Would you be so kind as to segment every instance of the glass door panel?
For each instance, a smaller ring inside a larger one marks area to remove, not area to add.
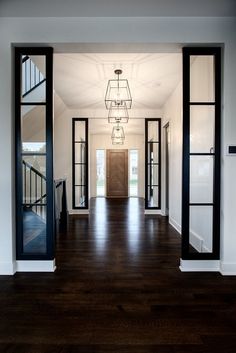
[[[79,208],[88,209],[88,119],[78,118],[73,118],[72,124],[72,128],[73,160],[73,168],[72,172],[73,178],[73,188],[72,192],[73,202],[73,208],[76,209],[81,209]]]
[[[53,97],[52,60],[53,52],[52,48],[15,48],[15,107],[16,129],[16,202],[17,227],[16,231],[17,237],[17,259],[35,260],[38,259],[50,259],[54,258],[54,201],[53,162],[53,139],[52,122],[53,118],[52,101]]]
[[[161,119],[145,119],[145,208],[148,209],[161,209],[161,191],[160,193],[161,179],[160,177],[161,173],[161,157],[160,159],[161,153]]]
[[[221,95],[221,76],[220,59],[221,53],[220,48],[183,48],[183,95],[184,99],[183,114],[183,185],[182,208],[182,259],[219,259],[220,226],[220,125]]]
[[[215,143],[214,138],[215,138],[214,134],[215,128],[215,107],[211,105],[210,106],[204,105],[191,105],[190,108],[190,153],[214,153]]]
[[[189,59],[190,61],[190,102],[215,102],[215,59],[214,55],[199,55],[190,55]]]

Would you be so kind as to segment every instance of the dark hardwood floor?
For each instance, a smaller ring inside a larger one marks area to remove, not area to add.
[[[236,277],[224,277],[217,273],[181,273],[178,267],[180,255],[180,237],[162,216],[143,216],[143,201],[138,199],[122,200],[112,200],[99,199],[91,201],[91,216],[70,216],[68,233],[62,232],[58,235],[57,248],[57,271],[53,273],[17,273],[14,277],[0,276],[0,353],[121,353],[236,353]]]

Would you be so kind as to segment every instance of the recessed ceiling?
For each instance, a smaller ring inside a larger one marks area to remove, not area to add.
[[[161,108],[180,81],[182,73],[181,72],[182,58],[181,54],[175,53],[148,53],[150,54],[138,53],[101,53],[93,54],[90,53],[86,54],[54,54],[54,86],[57,93],[70,109],[100,109],[105,111],[103,117],[107,115],[104,104],[104,99],[108,80],[115,77],[114,72],[115,68],[121,68],[123,71],[122,77],[129,80],[130,87],[133,100],[133,111],[137,109],[153,110]]]

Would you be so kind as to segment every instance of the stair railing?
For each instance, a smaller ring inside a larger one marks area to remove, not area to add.
[[[45,209],[46,207],[46,177],[29,163],[23,160],[23,206],[25,210],[29,209],[32,210],[43,218],[45,219],[46,215]]]
[[[47,195],[46,190],[46,176],[44,175],[29,163],[24,160],[22,161],[23,171],[23,206],[24,210],[31,210],[38,214],[42,219],[46,220],[46,205],[47,207],[46,199]],[[57,211],[55,215],[55,219],[59,222],[60,226],[66,227],[67,223],[67,217],[68,211],[67,211],[66,188],[66,180],[64,179],[54,180],[55,204],[55,210]]]

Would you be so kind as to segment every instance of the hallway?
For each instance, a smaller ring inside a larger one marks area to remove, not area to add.
[[[53,273],[18,273],[11,277],[0,277],[0,352],[15,353],[129,353],[220,353],[234,353],[236,345],[236,283],[234,277],[223,277],[217,273],[181,273],[178,268],[180,253],[180,239],[178,234],[168,223],[166,218],[159,216],[143,216],[144,205],[142,200],[136,198],[109,200],[99,198],[91,200],[91,215],[70,216],[68,233],[62,231],[57,237],[57,271]]]

